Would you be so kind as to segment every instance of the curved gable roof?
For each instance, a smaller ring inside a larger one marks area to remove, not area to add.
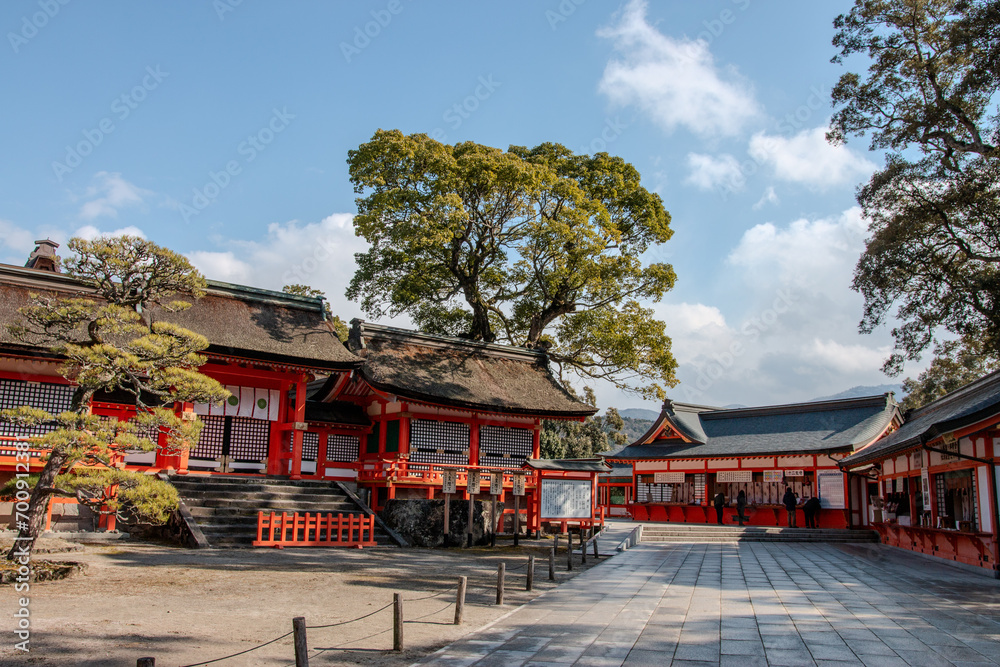
[[[547,356],[539,351],[426,334],[354,320],[349,343],[350,348],[365,360],[361,372],[365,380],[376,389],[413,400],[477,410],[540,416],[580,418],[594,414],[598,410],[576,399],[558,383],[549,370]]]

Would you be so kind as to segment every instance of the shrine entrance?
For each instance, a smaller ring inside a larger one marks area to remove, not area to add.
[[[246,473],[265,472],[270,438],[271,421],[244,417],[201,416],[203,427],[197,446],[191,450],[188,464],[189,468],[214,470],[220,472],[241,472]]]

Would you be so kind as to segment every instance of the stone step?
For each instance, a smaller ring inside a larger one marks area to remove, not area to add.
[[[258,510],[274,511],[301,512],[333,512],[356,513],[362,511],[353,504],[343,499],[329,500],[321,502],[308,502],[296,500],[271,500],[220,498],[214,498],[184,499],[186,504],[190,507],[221,508],[237,508],[246,511],[252,511],[255,515]]]
[[[215,484],[231,486],[252,485],[292,486],[296,488],[319,488],[338,489],[336,485],[328,481],[318,480],[294,480],[278,477],[260,477],[225,475],[174,475],[170,477],[171,483],[178,486],[185,485],[196,485]]]
[[[225,498],[235,500],[244,500],[261,502],[270,500],[279,501],[313,502],[322,502],[330,500],[342,500],[347,497],[342,494],[292,493],[284,492],[274,493],[265,491],[257,493],[235,493],[223,491],[198,491],[180,490],[179,494],[182,498],[196,502],[203,499]]]

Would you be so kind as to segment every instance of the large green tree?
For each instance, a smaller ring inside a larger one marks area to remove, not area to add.
[[[166,446],[175,451],[197,442],[200,421],[176,416],[172,408],[174,401],[215,402],[229,396],[220,384],[198,372],[205,359],[197,353],[208,346],[207,338],[153,316],[190,307],[178,296],[200,297],[206,282],[184,257],[135,236],[92,240],[72,239],[68,246],[76,255],[65,263],[66,273],[90,289],[77,296],[32,294],[33,303],[20,309],[20,322],[9,327],[14,335],[28,343],[46,347],[64,359],[62,374],[76,385],[70,410],[56,415],[28,406],[0,412],[0,419],[26,426],[50,425],[50,432],[30,440],[33,446],[47,451],[44,467],[30,493],[28,511],[18,515],[19,535],[8,557],[29,555],[42,527],[51,495],[75,495],[83,503],[142,522],[163,523],[177,504],[177,493],[171,485],[116,465],[117,457],[127,451],[159,449],[159,434],[165,434]],[[134,399],[137,415],[127,423],[91,415],[91,400],[98,391],[124,391]],[[17,480],[18,491],[28,492],[28,479]]]
[[[581,422],[558,420],[545,420],[540,437],[540,455],[542,459],[589,458],[611,450],[615,450],[629,443],[629,438],[623,431],[626,424],[615,408],[608,408],[603,416],[591,416]],[[584,400],[591,404],[596,404],[596,398],[591,388],[585,388]]]
[[[1000,151],[1000,110],[997,105],[1000,75],[1000,1],[991,0],[857,0],[850,12],[836,18],[834,44],[841,50],[835,62],[863,53],[871,63],[866,74],[844,73],[832,93],[836,111],[828,138],[838,144],[852,135],[870,137],[870,149],[886,151],[886,164],[859,190],[858,200],[870,224],[871,235],[856,268],[853,287],[866,298],[860,330],[870,333],[893,316],[899,321],[892,331],[896,345],[883,370],[896,375],[907,359],[914,360],[936,340],[939,332],[948,331],[964,339],[981,341],[983,353],[995,357],[1000,349]]]
[[[907,395],[900,405],[904,411],[919,408],[992,372],[1000,369],[1000,364],[995,355],[983,350],[983,341],[976,339],[968,340],[952,340],[941,342],[935,345],[934,358],[928,369],[921,373],[915,378],[906,378],[903,382],[903,390]]]
[[[608,379],[627,391],[660,399],[675,382],[675,363],[663,325],[642,302],[657,300],[674,285],[675,275],[669,264],[643,262],[643,253],[671,238],[670,218],[659,196],[643,188],[637,170],[621,159],[607,154],[577,155],[555,143],[531,148],[512,146],[506,151],[470,142],[447,146],[424,135],[378,130],[371,140],[349,154],[350,177],[359,197],[354,229],[371,244],[369,250],[356,256],[358,268],[346,293],[373,318],[407,313],[423,331],[546,349],[561,375],[569,371],[585,379]]]

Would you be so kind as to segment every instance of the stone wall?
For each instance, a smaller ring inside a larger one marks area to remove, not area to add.
[[[379,514],[386,524],[405,538],[414,546],[425,547],[454,546],[465,546],[467,537],[468,500],[451,500],[449,510],[449,538],[446,546],[444,541],[443,530],[444,500],[410,499],[392,499],[387,501],[385,507]],[[488,544],[491,536],[486,529],[490,522],[491,502],[476,500],[474,504],[473,517],[473,544],[481,545]],[[497,515],[500,516],[503,510],[503,503],[497,503]]]

